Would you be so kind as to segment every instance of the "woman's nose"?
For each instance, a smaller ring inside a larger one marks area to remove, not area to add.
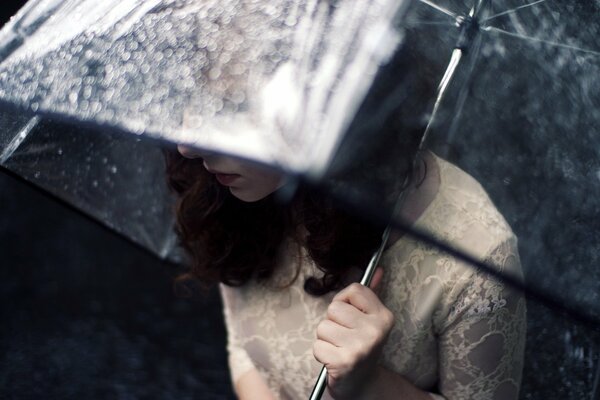
[[[195,149],[194,148],[181,145],[177,145],[177,149],[180,154],[184,157],[186,158],[193,159],[203,157],[204,153],[202,151]]]

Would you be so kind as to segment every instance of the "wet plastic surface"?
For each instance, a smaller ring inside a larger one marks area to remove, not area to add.
[[[405,143],[398,131],[424,128],[429,121],[436,88],[458,42],[465,50],[434,118],[426,145],[478,178],[518,235],[527,286],[575,309],[589,320],[600,321],[600,217],[600,47],[600,9],[597,2],[516,1],[477,1],[482,7],[466,38],[459,40],[473,3],[455,0],[406,2],[408,9],[398,8],[401,17],[381,16],[386,2],[374,1],[351,7],[349,2],[286,1],[274,6],[269,2],[122,1],[112,9],[109,2],[39,1],[37,10],[25,13],[0,35],[5,51],[0,67],[0,99],[79,124],[82,132],[72,132],[61,139],[46,132],[38,138],[18,134],[28,130],[29,115],[0,120],[7,128],[0,133],[0,158],[3,164],[70,201],[138,242],[151,236],[148,247],[164,256],[166,233],[139,225],[150,216],[166,217],[164,205],[145,203],[139,220],[129,218],[143,202],[134,197],[128,210],[114,212],[115,193],[121,193],[139,165],[155,165],[142,159],[131,165],[129,154],[108,144],[98,145],[126,160],[131,172],[104,156],[94,157],[100,167],[96,179],[70,168],[87,166],[71,148],[93,123],[104,129],[183,142],[248,158],[302,174],[325,170],[324,186],[364,208],[362,212],[390,216],[398,184],[394,176],[397,148]],[[599,353],[585,333],[582,346],[572,344],[575,330],[564,326],[558,334],[567,352],[562,368],[569,372],[577,364],[591,375]],[[554,323],[550,317],[536,326],[532,334],[547,338],[557,332],[543,325]],[[403,118],[397,132],[383,129],[389,115],[396,113]],[[147,182],[158,182],[158,172],[145,169]],[[394,20],[394,29],[372,22]],[[61,160],[75,154],[69,167],[61,166]],[[589,375],[581,393],[591,393]],[[67,169],[72,180],[56,180]],[[556,377],[556,369],[543,376]]]

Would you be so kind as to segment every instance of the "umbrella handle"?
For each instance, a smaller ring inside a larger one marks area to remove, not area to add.
[[[391,230],[390,226],[388,226],[383,233],[380,246],[374,254],[373,254],[360,282],[361,285],[365,286],[369,286],[381,256],[387,244]],[[308,400],[320,400],[324,392],[327,385],[327,370],[325,366],[323,366],[317,379],[314,387]]]
[[[325,366],[323,366],[318,377],[312,392],[308,400],[320,400],[324,392],[327,385],[327,370]]]

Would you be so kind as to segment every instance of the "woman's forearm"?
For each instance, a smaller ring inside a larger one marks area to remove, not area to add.
[[[401,375],[380,366],[373,373],[366,383],[364,381],[363,389],[353,397],[353,399],[360,400],[376,399],[381,400],[433,400],[433,397],[427,392],[417,387]],[[327,393],[323,400],[332,399],[331,395]]]
[[[257,370],[253,368],[241,376],[235,383],[235,391],[239,400],[277,400]]]

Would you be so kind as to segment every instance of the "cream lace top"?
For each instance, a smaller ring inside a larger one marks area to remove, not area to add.
[[[522,371],[525,333],[525,302],[522,296],[486,274],[405,235],[386,250],[380,264],[385,269],[380,298],[395,316],[395,324],[385,344],[380,362],[385,367],[402,375],[436,399],[517,399]],[[257,368],[277,398],[284,399],[307,399],[321,367],[312,354],[316,328],[333,296],[313,297],[303,291],[305,278],[319,273],[305,254],[289,243],[283,253],[280,266],[269,282],[251,283],[239,288],[221,286],[228,337],[229,363],[233,382],[252,368]],[[455,247],[496,266],[505,273],[521,276],[516,237],[479,184],[471,177],[455,166],[436,157],[440,178],[438,194],[414,224]],[[278,289],[292,278],[300,262],[300,274],[291,286],[284,289]]]

